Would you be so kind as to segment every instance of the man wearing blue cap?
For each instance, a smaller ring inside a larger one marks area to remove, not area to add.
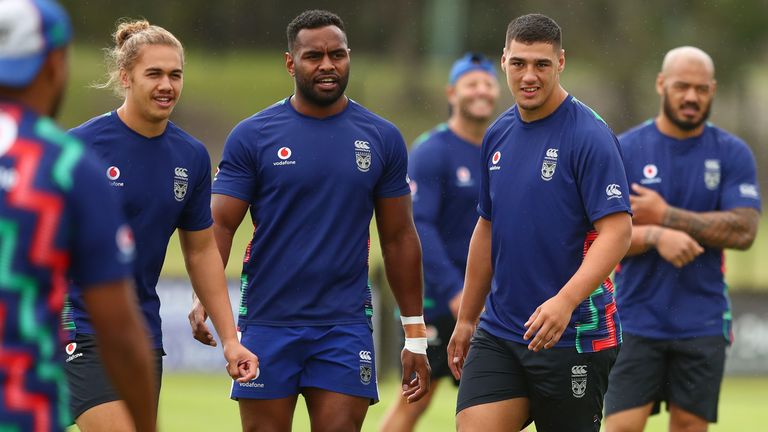
[[[95,160],[78,141],[62,132],[50,118],[57,112],[66,83],[68,71],[66,47],[71,39],[71,26],[65,11],[55,2],[47,0],[0,0],[0,430],[62,431],[71,423],[65,378],[62,367],[65,352],[70,358],[78,355],[76,343],[70,344],[62,351],[57,335],[68,279],[78,281],[95,328],[104,361],[116,386],[127,403],[137,429],[141,431],[155,431],[156,411],[152,397],[155,385],[150,353],[144,328],[130,280],[134,246],[133,238]]]
[[[446,90],[450,115],[448,121],[423,134],[414,142],[409,160],[410,187],[414,205],[414,220],[422,244],[425,285],[424,309],[429,347],[427,353],[432,370],[433,390],[418,402],[408,404],[400,397],[391,407],[380,426],[381,431],[411,431],[428,406],[440,379],[451,376],[446,357],[447,344],[454,325],[460,301],[470,237],[477,220],[476,210],[480,170],[480,154],[483,135],[493,115],[499,94],[499,87],[494,66],[484,55],[469,52],[452,65]]]

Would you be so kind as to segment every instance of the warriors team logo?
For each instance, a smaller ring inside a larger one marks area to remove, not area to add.
[[[188,187],[188,169],[181,167],[175,167],[174,170],[174,175],[173,190],[175,198],[179,202],[183,201],[186,195]]]
[[[362,364],[360,366],[360,379],[361,383],[366,385],[370,384],[372,377],[372,368],[370,365]]]
[[[541,171],[541,176],[542,180],[547,181],[551,180],[555,172],[557,163],[558,153],[558,148],[551,148],[547,150],[542,164]]]
[[[587,383],[587,365],[576,365],[571,368],[571,375],[572,393],[575,398],[581,398],[585,395],[586,391]]]
[[[720,164],[720,160],[716,159],[706,159],[705,162],[705,166],[704,179],[707,189],[712,190],[716,190],[720,183],[721,173]]]
[[[368,172],[370,168],[372,160],[370,147],[369,142],[361,140],[356,140],[354,143],[355,150],[356,162],[358,169],[362,172]]]

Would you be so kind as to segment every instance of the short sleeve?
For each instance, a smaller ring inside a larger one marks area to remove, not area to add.
[[[71,212],[70,261],[70,276],[79,286],[84,287],[94,284],[115,281],[131,276],[134,251],[134,242],[132,233],[124,218],[116,195],[110,188],[104,178],[100,166],[93,157],[87,156],[82,158],[73,171],[73,186],[67,197],[67,203]]]
[[[389,128],[381,131],[382,136],[384,153],[384,167],[382,175],[376,185],[374,192],[375,196],[381,198],[389,198],[402,196],[410,193],[410,189],[407,181],[407,174],[408,160],[407,149],[403,138],[399,131],[393,126]]]
[[[727,210],[740,207],[754,208],[759,211],[761,210],[761,198],[757,179],[755,159],[749,147],[742,141],[732,137],[733,143],[727,150],[727,159],[723,163],[725,169],[723,173],[723,184],[721,190],[721,210]]]
[[[491,144],[489,137],[490,133],[486,133],[483,139],[482,146],[480,168],[481,166],[477,211],[480,216],[487,220],[491,220],[492,210],[492,203],[490,195],[489,176],[489,169],[488,164],[489,158],[488,154],[490,150]]]
[[[258,167],[252,151],[255,147],[256,134],[244,123],[240,123],[232,130],[225,143],[222,158],[212,185],[212,193],[231,196],[250,203],[255,193],[257,184],[257,173]]]
[[[587,131],[579,138],[574,147],[575,177],[588,219],[593,223],[603,217],[613,213],[624,212],[631,213],[627,178],[619,144],[615,136],[607,128]]]
[[[192,191],[192,195],[186,203],[179,219],[178,228],[188,231],[196,231],[205,229],[211,226],[213,223],[210,206],[211,194],[211,173],[210,158],[207,152],[204,148],[200,148],[197,166],[198,166],[198,174],[196,177],[196,183]]]

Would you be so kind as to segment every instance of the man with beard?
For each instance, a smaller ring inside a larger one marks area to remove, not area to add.
[[[427,353],[432,370],[431,391],[417,403],[408,404],[404,399],[396,399],[380,426],[381,431],[411,431],[428,406],[440,379],[451,376],[446,357],[446,350],[460,302],[470,238],[477,219],[476,207],[479,188],[480,162],[482,138],[494,113],[495,105],[500,93],[494,65],[482,54],[468,53],[452,65],[447,90],[450,119],[420,136],[413,145],[409,160],[409,175],[414,208],[414,219],[424,253],[425,300],[424,309],[428,332],[428,345]]]
[[[133,238],[116,199],[103,179],[103,171],[95,156],[78,140],[65,134],[51,118],[57,113],[68,78],[67,50],[73,34],[69,18],[59,3],[48,0],[2,0],[0,4],[0,431],[63,431],[71,422],[63,364],[83,355],[76,343],[59,348],[59,322],[69,278],[78,279],[85,309],[90,313],[108,377],[126,403],[128,417],[138,431],[155,431],[156,407],[151,401],[155,384],[149,342],[130,278],[134,251]]]
[[[374,210],[389,283],[401,311],[406,340],[401,356],[403,367],[403,397],[415,402],[428,391],[430,371],[426,355],[426,331],[422,314],[421,251],[411,214],[411,200],[406,177],[408,153],[397,127],[344,96],[349,74],[350,58],[343,22],[335,13],[313,9],[297,16],[287,27],[288,50],[285,54],[286,69],[295,81],[295,94],[239,123],[228,137],[213,188],[212,207],[216,239],[224,263],[229,259],[232,237],[249,207],[255,231],[244,257],[239,314],[242,343],[253,350],[260,359],[260,373],[249,383],[233,383],[231,398],[238,400],[243,430],[290,430],[298,393],[305,397],[313,431],[360,430],[369,405],[378,400],[371,320],[372,311],[368,272],[369,226]],[[206,331],[201,324],[195,331]]]
[[[606,399],[606,425],[609,432],[642,431],[649,415],[659,411],[661,401],[666,401],[670,416],[670,431],[706,431],[709,422],[716,422],[719,391],[723,373],[726,348],[731,339],[731,315],[724,276],[723,248],[744,250],[750,247],[756,235],[761,203],[756,177],[755,161],[748,146],[742,140],[706,122],[716,88],[713,61],[704,51],[693,47],[679,47],[668,52],[656,81],[656,88],[662,101],[659,115],[622,135],[620,141],[624,152],[626,171],[634,192],[630,199],[634,216],[631,249],[616,271],[618,303],[624,329],[624,343],[611,374]]]

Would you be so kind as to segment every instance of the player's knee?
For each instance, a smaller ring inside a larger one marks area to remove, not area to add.
[[[330,419],[325,419],[312,422],[312,432],[358,432],[362,430],[363,419],[359,419],[341,416]]]
[[[679,410],[671,410],[670,421],[670,432],[706,432],[708,429],[708,423],[706,420],[691,413],[683,411],[678,409]]]

